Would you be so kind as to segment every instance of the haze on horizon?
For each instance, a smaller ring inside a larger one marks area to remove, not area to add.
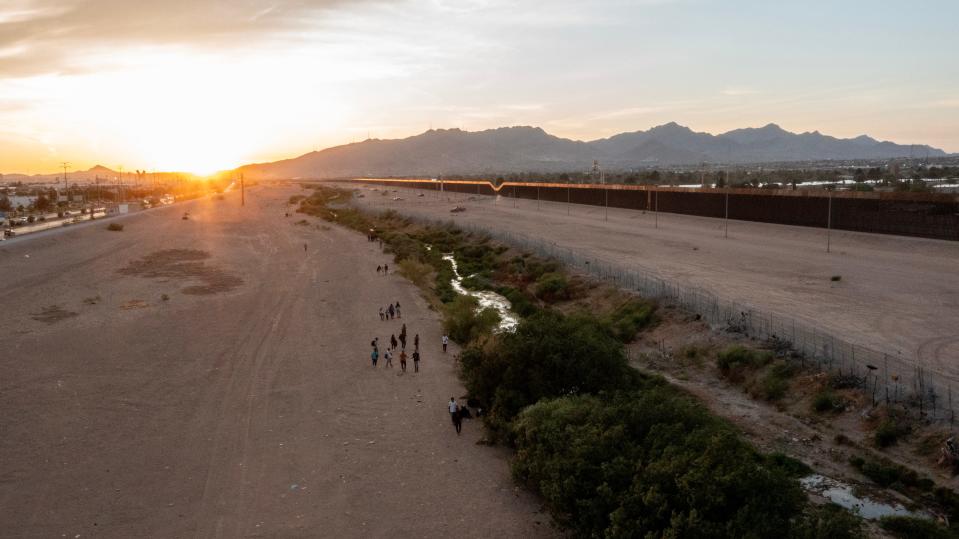
[[[509,125],[535,125],[561,137],[588,140],[674,121],[711,134],[774,122],[793,132],[818,130],[838,137],[870,136],[899,143],[930,144],[951,152],[959,151],[959,69],[952,40],[959,4],[948,0],[930,0],[908,9],[892,1],[834,3],[818,0],[789,5],[749,0],[612,0],[594,1],[411,0],[405,1],[276,0],[272,1],[172,0],[162,3],[139,3],[120,0],[5,0],[0,6],[0,172],[51,173],[65,160],[80,170],[98,163],[114,168],[210,172],[252,162],[271,161],[354,140],[411,136],[434,126],[476,130]]]

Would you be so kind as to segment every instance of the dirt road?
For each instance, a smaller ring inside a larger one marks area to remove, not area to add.
[[[466,195],[455,193],[422,192],[391,187],[385,196],[381,186],[363,185],[361,203],[372,207],[511,230],[556,243],[585,256],[615,261],[626,267],[644,270],[676,283],[706,289],[719,296],[818,326],[851,342],[914,361],[959,382],[959,245],[953,242],[861,233],[831,231],[831,253],[826,253],[826,230],[736,221],[729,223],[729,238],[724,238],[723,220],[682,215],[609,209],[607,218],[604,208],[532,201]],[[449,212],[457,204],[468,209],[460,213]]]
[[[234,192],[224,200],[204,199],[126,219],[122,233],[92,226],[0,246],[0,499],[3,514],[0,537],[534,537],[554,534],[534,499],[512,486],[504,453],[474,443],[481,437],[480,424],[468,421],[457,438],[444,408],[450,396],[463,393],[454,376],[452,354],[442,355],[440,325],[414,287],[396,275],[376,275],[375,266],[388,260],[364,236],[316,223],[297,225],[302,216],[284,217],[286,199],[300,189],[260,188],[248,191],[245,209]],[[403,324],[421,339],[423,360],[419,375],[369,366],[370,339],[386,342]],[[404,319],[381,323],[376,308],[400,300]]]

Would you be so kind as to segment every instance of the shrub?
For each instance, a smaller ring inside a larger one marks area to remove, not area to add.
[[[785,394],[789,386],[789,379],[793,375],[792,370],[788,364],[784,361],[777,361],[761,380],[757,392],[758,396],[769,401],[775,401],[781,399]]]
[[[812,473],[812,469],[804,463],[798,460],[779,452],[775,452],[766,456],[766,462],[768,466],[782,470],[787,475],[791,477],[798,478],[806,476]]]
[[[403,259],[398,264],[399,273],[416,285],[421,288],[425,287],[433,271],[433,267],[428,264],[411,259]]]
[[[110,223],[107,227],[107,230],[112,231],[121,231],[124,229],[124,225],[119,223],[113,222],[114,223]]]
[[[738,438],[728,426],[709,415],[701,405],[668,386],[661,385],[640,391],[620,392],[606,396],[578,395],[542,401],[526,409],[514,424],[517,451],[512,470],[516,478],[541,493],[555,519],[571,527],[577,536],[589,537],[777,537],[789,529],[791,519],[801,510],[804,497],[797,483],[778,468],[765,465],[764,459]]]
[[[906,425],[898,421],[894,418],[890,417],[882,420],[879,424],[874,434],[874,439],[877,446],[884,448],[892,445],[896,443],[900,437],[904,436],[909,433],[911,429]]]
[[[458,295],[453,301],[445,306],[444,328],[448,336],[456,342],[465,344],[491,334],[500,320],[498,313],[492,309],[487,309],[477,312],[478,303],[476,299],[470,296]]]
[[[608,327],[610,333],[621,342],[628,343],[632,341],[638,332],[652,326],[656,322],[655,313],[656,307],[653,303],[639,299],[630,299],[616,308],[602,319]]]
[[[498,287],[497,292],[508,299],[511,304],[511,310],[522,317],[527,317],[532,315],[538,311],[538,307],[531,301],[527,297],[522,291],[512,287]]]
[[[595,318],[584,316],[569,317],[550,311],[543,311],[521,321],[514,332],[502,334],[494,342],[482,348],[472,346],[460,355],[463,381],[471,396],[489,404],[490,411],[486,421],[494,432],[506,433],[508,424],[521,409],[543,398],[636,387],[640,379],[639,373],[628,366],[622,344],[612,338]]]
[[[817,506],[809,504],[803,514],[796,522],[788,537],[792,539],[858,539],[866,537],[862,529],[862,521],[847,510],[835,504],[830,503],[825,505]]]
[[[829,279],[833,282],[837,282],[841,281],[842,278],[841,275],[834,275]]]
[[[757,369],[768,364],[773,358],[772,354],[767,351],[760,351],[746,348],[740,345],[732,345],[720,352],[717,357],[717,365],[722,375],[735,381],[740,381],[744,371]]]
[[[881,517],[879,524],[882,529],[890,533],[895,537],[906,539],[955,539],[958,535],[930,520],[912,517],[894,516]]]
[[[901,491],[911,488],[926,492],[933,490],[934,484],[930,479],[919,476],[915,471],[885,459],[874,460],[856,456],[849,459],[851,464],[876,484],[882,487],[891,487]]]
[[[559,273],[551,272],[542,274],[536,281],[535,292],[536,297],[545,301],[549,302],[568,299],[570,295],[569,284],[565,276]]]
[[[841,410],[843,407],[843,400],[829,389],[824,389],[815,394],[812,403],[812,407],[815,412],[822,413],[833,412]]]

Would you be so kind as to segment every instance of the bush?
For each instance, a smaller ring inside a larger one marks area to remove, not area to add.
[[[879,524],[882,529],[890,533],[895,537],[906,539],[955,539],[957,534],[945,528],[930,520],[912,517],[892,516],[881,517]]]
[[[124,225],[119,223],[113,222],[115,223],[111,223],[107,226],[107,230],[112,231],[121,231],[124,229]]]
[[[571,527],[576,535],[584,537],[779,537],[789,529],[791,519],[802,509],[804,497],[797,483],[779,468],[767,466],[764,459],[738,438],[728,426],[709,415],[701,405],[668,386],[662,385],[639,391],[621,392],[606,396],[578,395],[540,402],[526,409],[514,424],[517,453],[513,465],[514,476],[541,494],[555,519]]]
[[[792,375],[792,370],[788,364],[784,361],[777,361],[760,382],[757,393],[759,397],[769,401],[775,401],[781,399],[786,393],[789,387],[789,380]]]
[[[744,371],[753,370],[757,369],[766,365],[773,360],[773,355],[767,351],[760,351],[746,348],[740,345],[732,345],[720,352],[717,357],[717,366],[723,376],[729,378],[734,381],[741,381],[742,377]]]
[[[421,288],[425,287],[431,274],[433,273],[433,267],[428,264],[411,259],[404,259],[398,263],[399,273],[416,285]]]
[[[478,303],[476,299],[470,296],[458,295],[453,301],[445,306],[444,329],[449,337],[456,342],[465,344],[491,334],[496,327],[500,320],[499,314],[493,309],[487,309],[477,312]]]
[[[621,342],[628,343],[632,341],[638,332],[654,325],[656,321],[655,314],[656,307],[653,303],[639,299],[630,299],[616,308],[603,319],[611,334]]]
[[[486,422],[495,433],[506,433],[510,421],[525,407],[543,398],[637,387],[641,378],[638,372],[628,366],[622,344],[611,337],[595,318],[583,316],[569,317],[550,311],[542,311],[522,320],[514,332],[502,334],[493,342],[482,348],[473,345],[461,354],[462,379],[471,396],[489,404],[490,412]]]
[[[792,539],[858,539],[866,537],[862,529],[862,521],[857,517],[845,509],[835,504],[817,506],[809,504],[803,514],[797,521],[788,537]]]
[[[877,446],[884,448],[892,445],[896,443],[900,437],[907,435],[911,430],[908,426],[898,421],[894,418],[886,418],[881,421],[874,434],[874,439]]]
[[[815,412],[821,413],[834,412],[842,410],[844,401],[829,389],[823,389],[814,396],[812,403],[812,407]]]
[[[569,299],[570,295],[569,284],[565,276],[559,273],[552,272],[541,275],[536,281],[535,292],[536,297],[544,301],[551,302],[561,300]]]
[[[856,456],[849,459],[851,464],[876,484],[882,487],[891,487],[901,491],[911,488],[926,492],[934,490],[934,483],[930,479],[919,476],[915,471],[885,459],[874,460]]]

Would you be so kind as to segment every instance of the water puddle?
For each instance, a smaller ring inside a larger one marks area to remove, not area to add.
[[[807,491],[817,493],[832,502],[866,519],[875,520],[885,516],[900,516],[928,518],[927,514],[910,511],[897,502],[886,503],[855,494],[852,486],[837,480],[817,474],[813,474],[800,479],[801,486]]]
[[[491,291],[472,291],[465,288],[462,284],[462,277],[459,273],[457,264],[452,254],[448,254],[442,257],[444,260],[448,260],[452,266],[454,278],[451,282],[453,289],[459,294],[471,296],[477,299],[479,304],[478,310],[489,308],[496,310],[500,317],[500,322],[498,326],[498,331],[513,331],[519,323],[518,317],[511,310],[511,304],[508,299],[501,295]]]

